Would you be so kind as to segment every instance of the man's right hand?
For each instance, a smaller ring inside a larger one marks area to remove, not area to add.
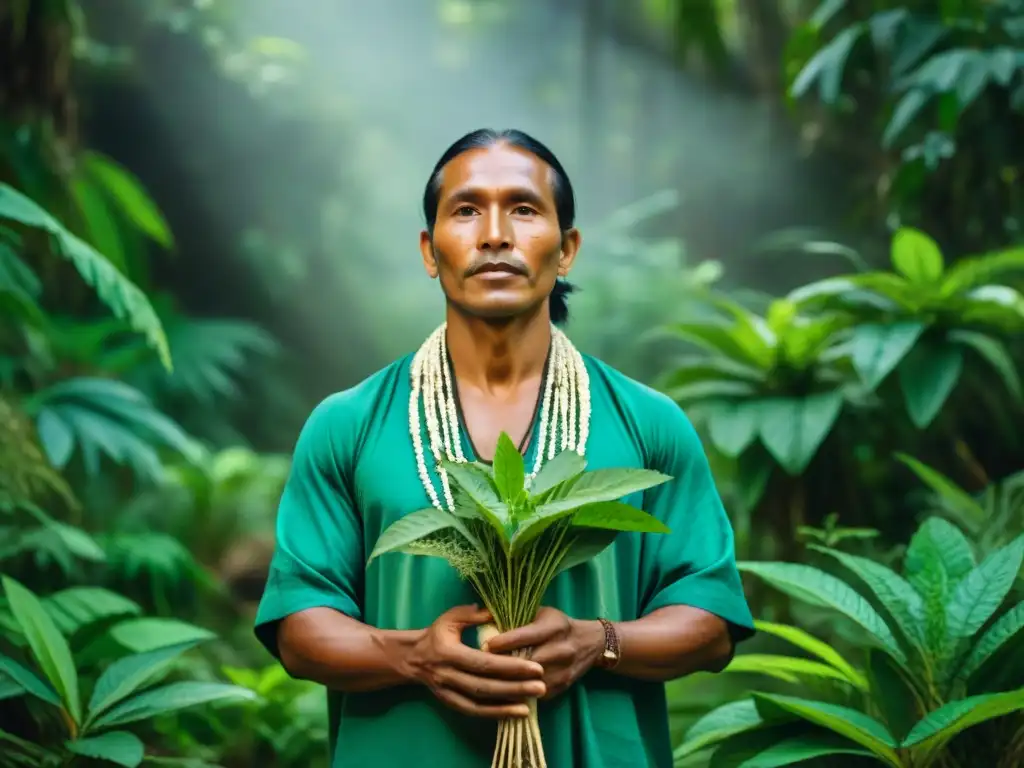
[[[529,712],[524,699],[544,696],[543,668],[537,663],[516,657],[494,654],[474,649],[463,643],[461,637],[464,628],[486,623],[491,620],[489,611],[473,606],[459,606],[446,611],[427,629],[422,637],[410,650],[407,660],[411,676],[431,689],[438,699],[454,709],[469,716],[490,718],[525,717]]]

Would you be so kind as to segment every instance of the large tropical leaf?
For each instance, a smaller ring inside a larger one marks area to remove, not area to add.
[[[97,181],[116,204],[119,211],[141,231],[161,245],[168,247],[173,246],[173,238],[169,227],[160,210],[147,193],[139,180],[123,167],[108,157],[93,151],[88,151],[79,158],[86,172]]]
[[[152,683],[179,656],[199,644],[203,640],[198,638],[144,653],[132,655],[115,661],[103,673],[96,682],[88,708],[89,719],[94,719],[108,709],[134,693],[143,686]]]
[[[21,584],[8,577],[2,577],[1,581],[12,612],[32,652],[34,659],[52,686],[60,695],[63,706],[75,723],[81,723],[81,705],[78,675],[68,644],[38,598]]]
[[[861,626],[891,655],[904,665],[908,660],[884,620],[864,598],[844,582],[816,568],[799,564],[776,562],[763,563],[751,562],[742,562],[737,565],[743,571],[754,574],[792,597],[812,605],[834,609]]]
[[[430,506],[404,516],[392,524],[380,535],[372,552],[367,560],[367,566],[378,557],[386,553],[396,551],[409,544],[424,538],[440,530],[453,527],[459,520],[453,515]]]
[[[852,363],[866,386],[871,390],[875,389],[898,364],[904,359],[924,331],[924,324],[916,322],[901,322],[882,324],[866,324],[855,327],[846,345],[850,353]]]
[[[545,496],[557,487],[579,477],[586,469],[586,459],[574,450],[568,450],[557,453],[551,460],[543,462],[532,482],[529,489],[532,498],[536,500],[543,500]]]
[[[680,745],[675,749],[673,756],[676,761],[721,742],[730,737],[763,726],[764,721],[753,699],[743,699],[725,704],[710,711],[695,722],[686,733]]]
[[[951,639],[969,637],[979,630],[999,607],[1016,580],[1024,560],[1024,535],[1008,545],[993,552],[958,584],[951,594],[947,608],[947,631]]]
[[[892,735],[882,723],[862,713],[847,707],[795,697],[755,693],[754,697],[762,716],[767,716],[771,708],[777,708],[816,725],[827,729],[866,748],[894,768],[903,768],[896,750],[897,744]]]
[[[3,680],[5,685],[14,684],[18,689],[58,708],[62,706],[60,697],[54,689],[46,682],[42,680],[31,671],[22,665],[6,656],[0,654],[0,680]]]
[[[619,500],[626,496],[643,491],[672,480],[671,476],[653,470],[629,468],[591,470],[583,474],[573,483],[568,495],[538,507],[536,512],[549,515],[595,503]]]
[[[963,365],[963,348],[948,343],[926,345],[922,343],[916,346],[898,370],[900,383],[908,413],[917,429],[925,429],[934,419],[952,391],[960,377]]]
[[[814,759],[844,756],[873,757],[873,753],[838,735],[826,732],[811,732],[774,741],[767,747],[760,741],[740,736],[732,738],[721,746],[712,757],[710,768],[775,768],[792,765]]]
[[[978,695],[951,702],[930,713],[915,725],[901,745],[905,749],[912,749],[915,755],[933,754],[959,733],[977,724],[1024,709],[1024,688],[1002,693]]]
[[[65,380],[33,395],[26,403],[27,410],[36,416],[40,439],[52,464],[62,469],[70,459],[76,447],[81,450],[86,469],[92,474],[99,473],[101,456],[130,466],[143,478],[157,479],[163,476],[164,468],[157,451],[158,447],[165,446],[177,452],[190,461],[197,461],[202,457],[198,445],[172,420],[154,408],[150,401],[138,390],[121,382],[109,379],[81,377]]]
[[[971,546],[962,532],[951,523],[939,517],[930,517],[920,526],[911,539],[904,562],[904,572],[908,581],[923,595],[930,587],[933,580],[927,578],[933,564],[946,574],[949,585],[953,587],[975,567],[975,561]]]
[[[618,531],[628,531],[644,533],[671,533],[670,529],[661,521],[649,513],[630,505],[614,501],[608,501],[583,505],[572,514],[572,525],[591,528],[601,528]]]
[[[755,628],[758,632],[778,637],[818,657],[842,673],[845,678],[860,690],[867,691],[868,685],[865,676],[845,659],[830,645],[812,636],[803,630],[793,626],[759,620],[755,620]]]
[[[1014,606],[996,621],[991,626],[977,641],[971,649],[958,672],[958,680],[967,681],[990,658],[1015,637],[1024,627],[1024,601]]]
[[[168,647],[211,640],[215,637],[214,633],[202,627],[174,619],[161,617],[141,617],[126,620],[118,623],[109,630],[110,637],[127,650],[136,653],[144,653]]]
[[[808,677],[838,680],[850,684],[849,680],[842,672],[827,664],[797,657],[768,654],[742,654],[734,657],[724,672],[762,674],[793,684],[799,683],[802,677]]]
[[[108,710],[92,724],[95,729],[108,728],[126,724],[216,701],[243,701],[255,699],[255,693],[243,687],[218,683],[188,682],[176,682],[146,691],[124,701]]]
[[[65,746],[72,753],[86,757],[111,763],[128,768],[135,768],[140,765],[144,757],[144,746],[141,740],[135,735],[125,731],[114,731],[106,733],[66,742]]]
[[[118,317],[127,321],[132,329],[144,335],[158,353],[163,364],[170,370],[172,363],[166,337],[159,319],[145,294],[112,265],[110,261],[67,229],[55,218],[30,199],[8,185],[0,183],[0,217],[31,227],[41,229],[51,234],[59,247],[58,251],[73,264],[85,282],[96,290],[97,295]]]
[[[936,284],[941,280],[944,270],[944,261],[941,251],[933,239],[919,230],[909,227],[903,227],[896,231],[891,240],[891,261],[895,270],[913,283],[922,284]]]
[[[117,617],[138,616],[142,611],[137,603],[121,595],[99,587],[72,587],[49,595],[42,599],[42,603],[63,634],[70,635],[82,628],[94,623]]]
[[[762,443],[788,474],[795,476],[803,472],[830,431],[841,411],[843,400],[841,392],[834,391],[816,394],[803,398],[774,398],[759,402],[759,431]]]

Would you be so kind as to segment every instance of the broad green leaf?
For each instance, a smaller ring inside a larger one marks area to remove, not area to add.
[[[753,699],[742,699],[718,707],[705,714],[692,725],[684,736],[682,742],[674,751],[673,758],[677,761],[735,735],[765,725]]]
[[[767,675],[791,683],[799,683],[801,676],[833,679],[849,684],[850,682],[844,674],[830,665],[797,657],[768,654],[743,654],[735,656],[724,671],[735,673],[753,673]]]
[[[796,627],[777,623],[755,620],[755,630],[778,637],[816,656],[829,664],[842,673],[848,681],[858,688],[865,691],[868,689],[867,682],[863,674],[848,662],[830,645],[812,636],[803,630]]]
[[[759,405],[759,431],[763,444],[786,472],[795,477],[803,472],[832,428],[841,411],[843,400],[841,392],[832,391],[801,398],[775,398],[762,401]]]
[[[378,557],[386,553],[394,551],[440,530],[454,526],[456,519],[454,515],[437,509],[433,507],[428,507],[404,516],[390,525],[379,537],[374,548],[367,561],[367,566]]]
[[[487,517],[492,523],[499,522],[502,532],[509,521],[508,510],[497,489],[493,480],[485,474],[472,466],[465,463],[442,460],[440,464],[453,482],[485,512]]]
[[[731,458],[737,457],[751,445],[758,436],[760,408],[758,403],[740,401],[738,402],[724,402],[716,406],[708,420],[709,437],[717,449],[724,455]]]
[[[865,31],[864,24],[854,24],[847,27],[841,32],[827,45],[819,50],[803,68],[793,83],[790,92],[793,97],[800,98],[817,80],[820,100],[828,105],[834,105],[839,98],[843,76],[847,61],[854,46]]]
[[[763,717],[767,714],[765,705],[781,709],[809,722],[832,731],[866,748],[894,768],[901,768],[902,764],[895,750],[897,745],[895,739],[882,723],[862,713],[847,707],[795,697],[755,693],[754,696]]]
[[[546,515],[580,507],[588,504],[606,501],[616,501],[626,496],[646,490],[672,480],[671,476],[653,470],[629,468],[616,468],[614,469],[597,469],[586,472],[574,482],[568,495],[564,498],[542,505],[537,511]]]
[[[958,381],[963,367],[963,349],[948,343],[936,346],[917,345],[898,370],[900,383],[907,409],[912,421],[917,428],[924,429],[932,422],[947,399]]]
[[[894,456],[914,472],[917,477],[929,487],[954,509],[968,519],[975,522],[982,522],[987,514],[984,508],[975,499],[944,475],[909,455],[897,452]]]
[[[816,568],[800,564],[777,562],[740,562],[739,570],[754,574],[788,595],[811,605],[832,608],[856,623],[877,640],[886,651],[901,663],[905,664],[907,659],[885,622],[863,597],[842,581]]]
[[[1024,709],[1024,688],[1002,693],[978,695],[951,702],[930,713],[915,725],[901,745],[905,749],[911,748],[914,755],[934,753],[961,732],[977,724],[1014,712]]]
[[[161,245],[170,248],[173,244],[173,238],[169,227],[158,207],[150,198],[139,181],[131,173],[108,157],[95,152],[86,152],[81,159],[90,175],[100,183],[117,203],[120,211],[142,231]]]
[[[670,398],[684,407],[695,405],[707,401],[714,401],[753,397],[759,392],[758,387],[748,382],[725,380],[706,380],[685,386],[667,390],[666,393]]]
[[[122,658],[109,665],[96,682],[88,708],[89,719],[94,719],[104,711],[133,693],[144,685],[148,684],[169,667],[172,662],[183,653],[198,645],[203,640],[195,639],[155,650]]]
[[[1013,607],[997,620],[990,627],[974,644],[958,672],[958,678],[963,681],[967,681],[990,658],[1017,635],[1024,627],[1024,601]]]
[[[837,550],[810,544],[809,548],[827,555],[835,559],[862,580],[894,619],[908,641],[919,649],[923,649],[926,642],[923,623],[924,609],[922,598],[909,583],[893,570],[870,559],[849,554]]]
[[[176,682],[143,692],[114,706],[94,722],[93,727],[97,729],[113,727],[146,719],[159,715],[217,701],[246,701],[255,699],[255,693],[243,687],[218,683],[190,682]]]
[[[142,612],[138,604],[123,596],[109,590],[97,587],[72,587],[47,596],[41,601],[62,633],[69,635],[90,624],[117,616],[137,616]]]
[[[25,688],[11,678],[0,672],[0,702],[13,698],[20,697],[26,693]],[[58,702],[57,706],[59,706],[59,700],[54,693],[54,699]]]
[[[897,103],[883,133],[882,146],[887,149],[892,147],[895,140],[899,138],[925,105],[930,101],[931,97],[930,93],[921,89],[915,88],[906,92]]]
[[[39,699],[56,707],[60,708],[62,704],[59,696],[49,684],[41,679],[28,669],[7,656],[0,654],[0,673],[26,692]]]
[[[660,390],[672,390],[708,380],[725,380],[744,381],[751,384],[756,384],[764,380],[764,371],[724,356],[701,355],[697,356],[687,356],[674,362],[675,368],[661,378],[657,385]]]
[[[508,503],[515,501],[524,489],[525,475],[525,469],[523,457],[509,436],[503,430],[499,437],[493,462],[493,468],[494,482],[502,500]]]
[[[950,638],[966,638],[978,631],[997,610],[1015,582],[1024,561],[1024,535],[1007,545],[993,552],[964,578],[959,583],[950,596],[947,611],[947,628]]]
[[[60,695],[63,705],[76,724],[81,723],[81,705],[78,675],[68,644],[36,596],[19,583],[8,577],[3,577],[2,582],[12,613],[17,621],[37,663],[50,683]]]
[[[869,324],[856,326],[846,346],[849,350],[854,367],[864,383],[869,389],[874,390],[904,358],[917,341],[924,329],[924,324],[916,322],[900,322],[888,324]]]
[[[863,757],[873,757],[873,753],[856,745],[849,740],[828,732],[810,732],[805,734],[782,739],[766,747],[754,744],[743,739],[732,739],[715,752],[709,768],[775,768],[792,765],[813,759],[844,755]]]
[[[717,321],[677,323],[666,328],[669,333],[704,349],[724,356],[738,363],[761,370],[765,369],[763,350],[750,350],[744,340],[739,338],[735,328]]]
[[[927,574],[929,561],[936,561],[947,575],[950,586],[954,586],[975,567],[975,561],[971,546],[962,532],[950,522],[939,517],[929,517],[916,531],[908,547],[904,564],[904,571],[908,581],[923,594],[928,585],[923,579]]]
[[[529,491],[532,498],[537,499],[542,498],[557,487],[563,484],[575,479],[585,471],[587,464],[585,458],[573,450],[566,450],[558,453],[550,460],[543,462],[532,482]]]
[[[573,513],[571,520],[573,525],[591,528],[601,528],[618,531],[626,531],[646,533],[671,533],[670,529],[662,522],[650,514],[631,505],[615,501],[609,501],[589,504],[579,508]]]
[[[132,329],[142,334],[157,352],[166,369],[170,371],[172,367],[167,338],[156,312],[144,292],[122,274],[103,256],[67,229],[56,219],[33,201],[10,186],[0,183],[0,218],[12,219],[28,226],[44,230],[53,235],[60,245],[60,253],[71,262],[85,282],[96,291],[97,295],[118,318],[126,320]]]
[[[109,632],[111,638],[128,650],[137,653],[143,653],[170,646],[193,641],[201,642],[214,639],[216,635],[207,629],[174,619],[155,617],[142,617],[123,621],[112,627]]]
[[[898,230],[893,237],[891,245],[891,258],[894,269],[913,283],[921,284],[935,283],[941,279],[944,269],[943,257],[935,241],[922,232],[913,228],[905,227]]]
[[[141,740],[133,734],[125,731],[115,731],[66,742],[65,746],[72,753],[86,757],[109,762],[128,768],[135,768],[140,765],[144,757],[144,746]]]
[[[592,529],[575,529],[570,532],[571,543],[563,559],[556,570],[557,574],[592,560],[604,551],[614,540],[618,532],[605,529],[590,528]]]
[[[991,368],[999,375],[1010,394],[1019,401],[1024,401],[1024,388],[1012,358],[1005,345],[997,339],[979,332],[964,330],[954,330],[949,333],[948,340],[967,346],[988,363]]]

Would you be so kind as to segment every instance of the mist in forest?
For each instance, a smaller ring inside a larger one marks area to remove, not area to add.
[[[416,241],[423,222],[419,201],[431,167],[450,142],[476,127],[521,128],[548,144],[564,163],[575,185],[584,247],[572,279],[581,287],[572,328],[582,347],[601,353],[610,347],[596,338],[613,326],[626,336],[677,311],[671,295],[645,298],[648,287],[679,265],[720,259],[730,280],[750,285],[779,265],[748,264],[747,254],[758,237],[777,228],[820,223],[826,199],[804,179],[793,136],[749,97],[717,91],[698,75],[687,74],[662,55],[618,43],[610,32],[588,31],[580,3],[537,0],[515,4],[450,0],[446,2],[305,0],[297,4],[252,0],[236,20],[245,36],[289,38],[304,49],[289,82],[264,100],[276,120],[306,125],[302,138],[268,139],[264,122],[230,109],[212,86],[184,81],[167,61],[159,75],[163,93],[159,106],[171,138],[182,147],[195,139],[195,124],[181,117],[187,110],[235,152],[217,167],[196,169],[196,187],[211,210],[220,210],[232,197],[258,194],[264,201],[264,221],[249,222],[239,236],[262,244],[261,259],[279,264],[263,278],[278,293],[290,274],[306,281],[302,290],[284,295],[275,311],[281,323],[310,336],[332,379],[323,388],[348,384],[414,347],[441,318],[441,289],[423,273]],[[674,203],[635,230],[670,239],[671,248],[641,253],[642,245],[606,247],[615,235],[606,226],[616,211],[654,195]],[[612,316],[604,303],[598,329],[588,322],[587,295],[596,308],[597,282],[611,275],[636,305]],[[281,228],[283,219],[292,221],[289,247],[260,233],[261,226]],[[663,307],[641,306],[657,300]]]

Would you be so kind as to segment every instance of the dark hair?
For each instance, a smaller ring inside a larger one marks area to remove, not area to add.
[[[478,129],[461,137],[448,148],[435,165],[423,195],[423,211],[428,232],[433,233],[440,193],[442,171],[451,160],[467,151],[486,148],[502,142],[532,153],[550,166],[553,172],[552,184],[559,226],[563,232],[571,228],[575,219],[575,200],[573,188],[567,173],[555,155],[542,143],[524,132],[513,129],[498,131],[490,129]],[[549,299],[551,321],[557,324],[564,324],[568,318],[567,296],[575,290],[575,286],[564,280],[558,278]]]

